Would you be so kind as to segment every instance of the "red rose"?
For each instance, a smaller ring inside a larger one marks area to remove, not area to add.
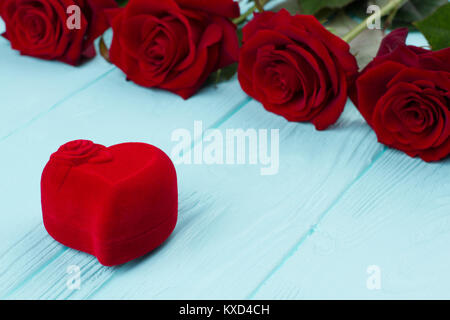
[[[238,42],[235,25],[227,18],[239,17],[239,5],[231,0],[131,0],[124,9],[110,11],[110,16],[114,33],[113,40],[110,50],[110,60],[126,74],[127,78],[142,86],[159,88],[167,90],[179,95],[185,99],[197,92],[211,73],[233,63],[238,61]]]
[[[22,54],[49,60],[58,60],[73,65],[79,64],[83,58],[91,58],[95,56],[94,40],[109,27],[102,9],[118,7],[114,0],[0,0],[0,15],[6,24],[6,32],[2,35],[11,42],[11,46]],[[68,29],[67,22],[72,15],[67,13],[68,8],[75,5],[81,8],[80,29]]]
[[[284,8],[277,13],[267,12],[256,14],[254,19],[243,28],[243,47],[241,48],[238,75],[243,90],[252,97],[262,103],[267,110],[282,116],[291,121],[311,121],[318,130],[323,130],[336,122],[343,110],[347,100],[349,82],[357,74],[357,65],[356,60],[350,52],[348,44],[328,31],[319,23],[315,17],[307,15],[298,15],[292,16]]]
[[[427,161],[437,161],[450,154],[450,48],[435,52],[412,46],[407,46],[405,42],[408,33],[408,29],[399,29],[391,33],[383,40],[377,57],[363,70],[356,83],[356,91],[352,98],[363,116],[376,133],[380,142],[389,146],[403,151],[412,157],[418,156]]]

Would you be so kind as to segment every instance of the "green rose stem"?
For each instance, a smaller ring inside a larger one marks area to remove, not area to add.
[[[368,25],[373,23],[377,18],[381,18],[394,12],[404,5],[404,4],[410,0],[391,0],[388,4],[381,8],[381,10],[379,13],[375,13],[370,16],[345,35],[342,39],[348,43],[354,39],[362,32],[366,29]]]
[[[233,20],[233,23],[237,25],[238,25],[246,21],[249,16],[254,13],[257,9],[261,12],[262,11],[264,11],[264,5],[268,3],[271,0],[255,0],[255,4],[249,9],[239,17]]]

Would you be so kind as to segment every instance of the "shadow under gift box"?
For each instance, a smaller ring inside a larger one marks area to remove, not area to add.
[[[44,225],[48,233],[56,240],[64,245],[96,256],[101,264],[107,266],[122,264],[146,254],[162,244],[174,230],[177,221],[178,201],[177,180],[175,168],[166,154],[154,146],[142,143],[127,143],[115,145],[108,148],[85,140],[77,140],[63,146],[52,155],[43,172],[41,182],[41,195]],[[79,144],[83,144],[81,156],[76,152]]]

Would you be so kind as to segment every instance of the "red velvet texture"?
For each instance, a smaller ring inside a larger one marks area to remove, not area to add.
[[[101,264],[107,266],[119,265],[142,256],[160,246],[171,234],[177,222],[178,202],[177,180],[175,168],[166,154],[156,147],[142,143],[127,143],[115,145],[107,148],[86,140],[76,140],[63,145],[52,155],[43,172],[41,182],[41,195],[44,225],[49,234],[56,240],[64,245],[96,256]]]

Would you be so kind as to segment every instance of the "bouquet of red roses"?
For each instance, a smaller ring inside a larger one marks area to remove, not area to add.
[[[93,43],[110,25],[114,31],[110,49],[100,40],[100,50],[103,56],[125,73],[127,79],[142,86],[167,90],[188,99],[210,80],[229,79],[236,71],[242,88],[247,94],[262,104],[266,110],[292,121],[313,123],[317,130],[325,130],[335,123],[342,113],[349,97],[376,133],[380,142],[403,151],[409,155],[431,161],[443,159],[450,154],[450,36],[450,5],[447,0],[337,0],[332,2],[321,0],[265,0],[241,1],[242,5],[232,0],[140,0],[118,1],[120,6],[112,0],[1,0],[0,14],[6,25],[5,36],[19,53],[45,59],[52,59],[75,65],[96,55]],[[406,45],[407,28],[420,30],[430,43],[430,49]],[[241,8],[247,9],[241,14]]]

